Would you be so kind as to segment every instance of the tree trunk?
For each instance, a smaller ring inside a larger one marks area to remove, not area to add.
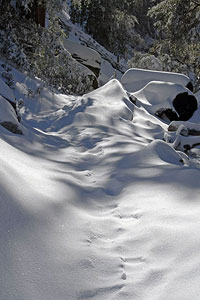
[[[37,5],[36,9],[35,20],[37,24],[43,27],[45,27],[45,20],[46,10],[44,5]]]
[[[37,25],[39,25],[43,27],[45,27],[45,19],[46,11],[45,4],[38,4],[38,0],[34,0],[33,4],[30,6],[30,10],[29,11],[25,13],[25,15],[27,19],[31,19],[35,21]]]

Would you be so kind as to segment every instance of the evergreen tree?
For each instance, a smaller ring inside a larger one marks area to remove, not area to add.
[[[129,4],[130,0],[121,1],[117,0],[72,0],[71,13],[72,21],[80,24],[84,26],[87,32],[95,39],[106,48],[111,51],[117,55],[125,55],[127,46],[133,39],[133,35],[137,36],[134,29],[135,25],[137,21],[134,15],[128,12]]]
[[[70,54],[65,50],[62,42],[63,32],[60,26],[58,15],[58,13],[63,7],[64,0],[47,0],[43,1],[29,0],[9,1],[5,4],[5,0],[1,0],[0,5],[5,10],[3,14],[1,10],[0,27],[0,54],[2,55],[16,64],[24,71],[25,70],[34,75],[46,81],[50,86],[61,89],[61,91],[80,94],[84,93],[90,90],[96,79],[95,76],[91,76],[87,75],[86,70],[72,58]],[[35,21],[34,9],[39,7],[37,6],[42,6],[48,11],[49,21],[48,28],[43,28],[36,22],[32,22],[30,18]]]
[[[172,59],[175,60],[181,64],[184,65],[184,64],[188,66],[188,72],[193,71],[197,74],[197,78],[200,82],[200,0],[163,0],[153,7],[152,7],[148,14],[155,20],[155,25],[157,30],[157,34],[158,42],[155,48],[159,55],[169,54]]]

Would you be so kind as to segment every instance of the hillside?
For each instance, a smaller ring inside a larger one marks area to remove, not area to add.
[[[73,96],[50,92],[39,80],[32,79],[12,68],[15,89],[11,91],[6,85],[1,85],[1,104],[5,95],[10,99],[15,95],[17,102],[17,111],[21,118],[20,124],[12,111],[11,121],[16,123],[22,134],[14,133],[0,125],[1,188],[0,193],[0,241],[1,269],[0,280],[1,300],[87,300],[120,300],[131,299],[146,300],[153,299],[166,300],[171,299],[182,300],[195,299],[200,292],[198,267],[199,257],[199,182],[200,154],[198,146],[192,145],[199,143],[199,108],[187,122],[174,122],[169,129],[170,120],[159,118],[155,113],[157,108],[165,107],[167,98],[168,108],[173,107],[173,98],[181,92],[193,95],[185,86],[185,77],[177,75],[182,84],[174,82],[151,81],[136,92],[129,94],[118,80],[112,80],[102,87],[82,96]],[[0,115],[1,121],[9,118],[12,107],[8,102],[3,106],[6,113]],[[130,85],[131,75],[124,75],[123,84],[128,80]],[[173,74],[167,74],[168,81],[175,78]],[[166,79],[166,74],[159,74],[160,79]],[[191,150],[183,148],[190,143]],[[192,135],[192,127],[196,132],[196,136]],[[199,93],[195,97],[199,101]],[[140,71],[141,78],[144,71]]]
[[[187,3],[180,0],[144,1],[78,1],[48,0],[40,2],[33,0],[6,1],[0,0],[0,203],[0,300],[186,300],[197,299],[200,292],[199,254],[200,240],[199,198],[200,188],[200,112],[199,65],[199,1],[191,1],[188,9]]]

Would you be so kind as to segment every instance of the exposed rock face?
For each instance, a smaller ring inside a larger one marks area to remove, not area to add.
[[[179,119],[179,118],[176,112],[169,108],[164,109],[163,107],[162,109],[160,109],[157,111],[156,111],[155,115],[164,120],[169,121],[169,120],[172,121],[178,121]]]
[[[186,86],[189,90],[193,92],[194,88],[192,82],[191,84],[191,80]]]
[[[99,77],[101,66],[101,58],[100,54],[96,51],[88,47],[81,45],[78,43],[71,41],[72,40],[63,39],[63,44],[66,50],[71,54],[73,58],[93,72],[97,79]]]

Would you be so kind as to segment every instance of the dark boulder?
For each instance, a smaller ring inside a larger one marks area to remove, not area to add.
[[[184,93],[179,93],[173,100],[172,102],[173,108],[162,108],[156,111],[155,115],[164,120],[169,121],[187,121],[192,117],[194,112],[196,111],[198,107],[198,102],[194,95],[190,95],[186,92],[182,92]]]
[[[198,102],[194,95],[190,95],[186,92],[182,93],[181,93],[176,96],[172,103],[175,110],[178,114],[179,116],[179,120],[186,121],[190,119],[195,111],[197,110],[198,106]]]
[[[193,92],[194,88],[192,83],[190,82],[192,81],[188,82],[188,84],[186,86],[189,90]]]
[[[176,112],[169,108],[164,109],[164,108],[162,109],[158,109],[160,110],[156,111],[155,115],[164,120],[169,121],[178,121],[179,119],[179,118]]]
[[[13,123],[9,121],[3,121],[5,122],[1,122],[0,125],[2,126],[9,131],[15,134],[23,135],[23,133],[21,129],[19,129],[18,125]]]

